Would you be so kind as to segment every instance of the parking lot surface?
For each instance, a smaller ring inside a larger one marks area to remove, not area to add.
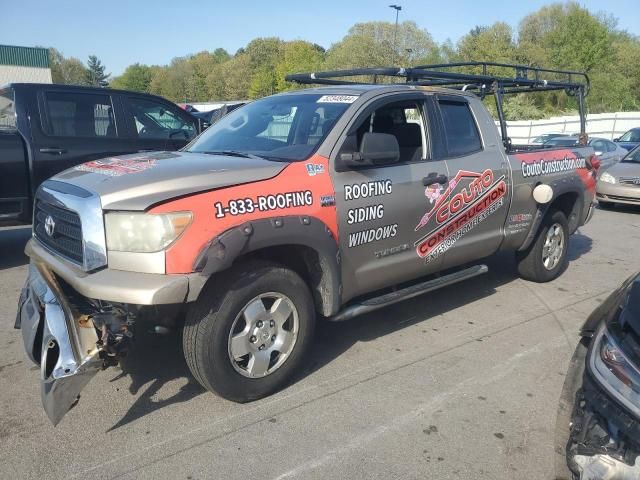
[[[551,478],[556,408],[568,361],[577,342],[577,332],[584,319],[607,294],[640,267],[640,256],[636,251],[640,236],[640,209],[598,210],[591,222],[570,239],[570,267],[558,280],[544,285],[518,280],[511,255],[500,254],[487,260],[488,274],[341,324],[321,324],[309,366],[292,386],[269,398],[245,405],[230,403],[204,391],[191,377],[183,360],[178,335],[139,337],[136,347],[121,368],[100,372],[85,390],[79,403],[55,429],[41,408],[37,367],[25,359],[20,332],[13,329],[17,299],[28,269],[22,250],[30,234],[29,228],[0,229],[0,478],[167,478],[192,480],[209,478],[322,479],[448,479]]]

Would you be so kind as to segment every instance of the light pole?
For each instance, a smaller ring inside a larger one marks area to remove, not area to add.
[[[389,5],[389,7],[395,9],[396,11],[396,16],[394,34],[393,48],[392,63],[392,67],[395,62],[395,57],[397,49],[397,37],[398,21],[399,11],[403,10],[402,9],[402,6],[394,4],[393,5]]]

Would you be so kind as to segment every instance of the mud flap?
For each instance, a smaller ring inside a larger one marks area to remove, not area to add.
[[[45,281],[41,273],[32,265],[29,272],[29,278],[25,287],[26,295],[20,309],[20,324],[27,353],[33,361],[40,362],[41,394],[44,409],[53,424],[57,425],[64,416],[76,402],[81,391],[101,368],[102,364],[96,344],[98,337],[95,328],[79,328],[71,314],[70,309],[65,308],[64,299],[54,283]],[[37,333],[41,327],[41,338]],[[37,357],[38,349],[41,354]]]

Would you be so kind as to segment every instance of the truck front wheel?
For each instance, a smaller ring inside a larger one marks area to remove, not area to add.
[[[239,264],[224,274],[223,282],[210,282],[201,293],[198,299],[188,313],[183,332],[183,345],[186,361],[195,378],[207,389],[227,399],[238,402],[247,402],[267,396],[285,387],[302,363],[311,343],[315,324],[315,312],[312,296],[307,286],[300,276],[292,270],[270,263],[253,261]]]
[[[549,210],[534,241],[529,248],[516,254],[518,272],[523,279],[541,283],[551,281],[558,277],[566,268],[568,261],[567,257],[569,234],[568,223],[565,214],[558,210]]]

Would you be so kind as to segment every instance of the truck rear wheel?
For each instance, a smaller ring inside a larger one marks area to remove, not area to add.
[[[214,281],[207,285],[188,313],[183,332],[183,345],[186,361],[195,378],[207,389],[227,399],[241,403],[259,399],[277,391],[287,384],[303,361],[311,342],[315,325],[315,312],[312,296],[306,284],[294,271],[271,263],[254,261],[242,263],[225,273],[223,286]]]
[[[523,279],[541,283],[551,281],[558,277],[566,268],[568,262],[567,257],[569,234],[568,223],[565,214],[558,210],[550,210],[545,217],[536,238],[530,247],[526,250],[516,254],[518,272]]]

